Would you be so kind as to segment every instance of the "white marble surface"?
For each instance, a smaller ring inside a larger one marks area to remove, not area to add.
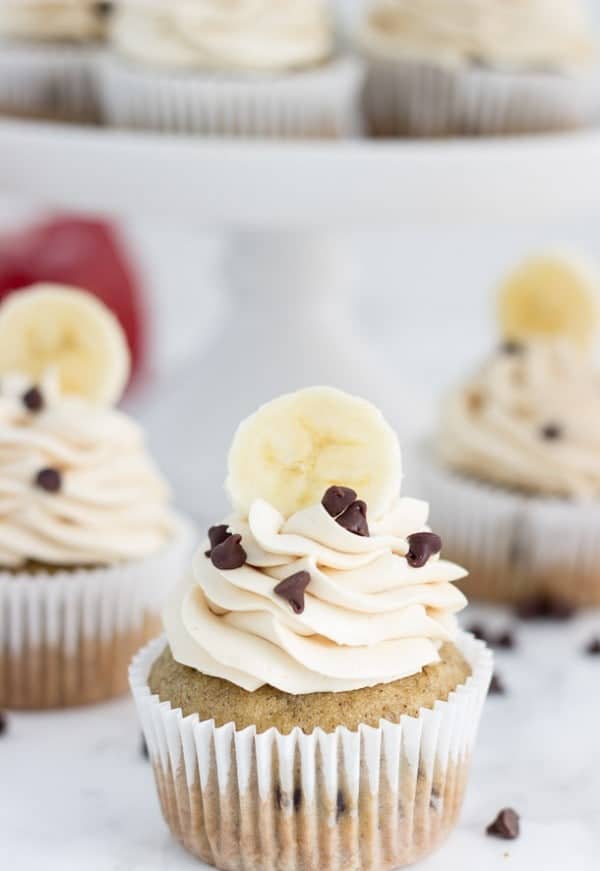
[[[468,794],[460,825],[443,849],[418,867],[423,871],[494,871],[499,868],[520,871],[597,871],[600,863],[600,657],[587,657],[581,652],[586,641],[600,630],[600,613],[579,618],[569,624],[517,625],[518,650],[498,653],[498,670],[507,686],[507,695],[489,697]],[[159,812],[149,764],[141,757],[139,732],[132,702],[124,700],[91,709],[45,714],[11,714],[8,733],[0,740],[0,868],[12,871],[83,871],[182,871],[202,868],[171,839]],[[522,815],[522,835],[518,841],[506,842],[484,836],[484,829],[501,807],[512,804]],[[503,628],[509,621],[500,611],[486,614],[489,625]],[[465,621],[470,623],[483,612],[471,609]]]

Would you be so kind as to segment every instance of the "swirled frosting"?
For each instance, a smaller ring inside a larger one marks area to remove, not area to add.
[[[324,0],[234,0],[226,3],[221,0],[124,0],[119,6],[112,27],[112,40],[115,47],[124,55],[138,61],[175,68],[272,72],[312,67],[326,60],[333,52],[333,26],[330,12]]]
[[[168,506],[169,492],[153,463],[146,454],[140,429],[133,421],[118,411],[97,406],[75,397],[61,395],[55,377],[48,375],[41,385],[42,407],[31,411],[22,399],[32,384],[24,376],[3,375],[0,384],[0,567],[18,567],[30,560],[59,565],[105,565],[148,556],[160,548],[173,534],[174,522]],[[60,488],[52,492],[35,482],[43,469],[60,475]]]
[[[299,511],[287,519],[261,498],[253,502],[247,520],[235,516],[229,519],[230,531],[239,534],[247,557],[244,566],[229,570],[217,569],[202,549],[195,555],[192,574],[173,595],[163,617],[174,659],[206,674],[225,679],[251,692],[266,684],[292,694],[347,691],[390,682],[421,672],[423,667],[439,660],[439,645],[454,638],[456,630],[455,613],[467,604],[463,594],[451,584],[467,574],[458,566],[433,556],[421,567],[413,567],[406,558],[409,550],[408,536],[426,528],[428,505],[418,500],[401,498],[385,517],[372,525],[370,536],[357,535],[342,527],[320,504]],[[307,572],[311,579],[306,589],[304,610],[298,614],[274,587],[297,572]]]
[[[93,0],[1,0],[0,5],[0,38],[45,41],[90,41],[102,38],[105,34],[108,6]]]
[[[475,62],[510,68],[567,68],[592,62],[596,55],[596,47],[583,5],[577,0],[376,0],[366,19],[359,37],[361,45],[373,55],[393,58],[406,57],[449,63]]]
[[[566,340],[541,340],[524,345],[509,343],[493,356],[471,380],[450,396],[443,413],[437,440],[438,453],[443,461],[453,468],[486,481],[540,494],[579,498],[600,496],[600,374],[590,357]]]

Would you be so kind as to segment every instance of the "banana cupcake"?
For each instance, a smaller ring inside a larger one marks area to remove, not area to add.
[[[508,277],[500,293],[498,309],[503,341],[479,371],[449,397],[443,412],[433,451],[425,450],[423,484],[434,506],[434,521],[444,538],[448,555],[471,566],[469,590],[473,597],[519,603],[549,596],[574,606],[600,605],[600,580],[597,569],[600,558],[600,372],[592,352],[598,332],[600,282],[596,268],[576,257],[558,252],[530,258]]]
[[[327,0],[239,0],[234,4],[219,0],[122,0],[111,27],[113,55],[104,63],[102,81],[105,118],[114,125],[209,135],[287,137],[344,137],[355,131],[361,64],[355,59],[337,54],[333,20]]]
[[[151,643],[132,663],[130,679],[153,764],[164,815],[174,835],[198,858],[221,869],[242,867],[266,871],[392,869],[414,861],[434,849],[452,828],[459,814],[479,717],[491,675],[491,656],[482,643],[457,630],[456,615],[467,602],[452,583],[466,574],[459,566],[440,559],[441,539],[427,527],[427,503],[400,496],[401,458],[396,436],[379,412],[368,402],[328,388],[311,388],[273,400],[241,424],[232,442],[227,485],[234,513],[209,530],[207,540],[164,611],[166,637]]]
[[[0,112],[12,115],[60,120],[88,121],[97,119],[98,109],[95,76],[96,47],[105,38],[107,23],[114,4],[95,0],[3,0],[0,4]]]
[[[597,121],[599,100],[597,43],[582,0],[373,0],[358,35],[359,48],[368,65],[365,106],[371,132],[379,136],[428,136],[516,134],[578,128]]]
[[[142,433],[134,422],[113,407],[129,378],[129,356],[125,337],[115,317],[87,293],[45,284],[10,296],[0,307],[0,708],[60,707],[98,701],[123,692],[127,686],[127,665],[137,647],[156,634],[164,590],[175,581],[188,552],[188,528],[170,509],[168,487],[144,448]]]

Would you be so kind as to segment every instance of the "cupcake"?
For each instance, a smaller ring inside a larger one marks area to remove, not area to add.
[[[450,831],[459,814],[480,713],[491,675],[491,656],[483,644],[457,629],[456,615],[466,602],[453,583],[466,574],[459,566],[440,559],[441,540],[427,527],[427,503],[398,495],[402,462],[396,436],[379,412],[367,402],[329,388],[311,388],[273,400],[240,425],[230,449],[227,485],[234,513],[209,530],[207,540],[164,611],[166,637],[154,641],[135,658],[129,674],[156,777],[163,813],[174,835],[198,858],[221,869],[254,868],[266,871],[392,869],[414,861],[434,849]]]
[[[423,469],[425,488],[434,505],[434,520],[445,541],[447,554],[470,565],[469,592],[476,598],[518,603],[541,595],[568,601],[573,606],[600,605],[600,580],[597,569],[600,552],[600,372],[591,349],[598,329],[598,275],[592,267],[575,257],[557,252],[530,258],[508,277],[500,293],[501,343],[475,375],[453,392],[445,405],[433,450],[425,449]]]
[[[59,120],[91,121],[97,118],[97,101],[95,81],[95,54],[92,48],[104,38],[107,23],[113,4],[96,0],[4,0],[0,5],[0,112],[5,114]]]
[[[103,66],[103,102],[106,119],[114,125],[210,135],[284,137],[341,137],[353,132],[360,83],[360,64],[354,59],[336,55],[333,21],[326,0],[240,0],[234,4],[216,0],[122,0],[111,27],[113,55]]]
[[[359,48],[368,65],[365,106],[371,132],[377,136],[503,135],[579,128],[595,121],[598,115],[597,46],[581,0],[398,0],[374,0],[358,35]]]
[[[188,529],[169,507],[169,490],[145,449],[141,432],[135,423],[113,407],[128,380],[129,358],[125,337],[114,316],[89,294],[56,286],[42,285],[10,296],[0,307],[0,709],[60,707],[95,702],[122,693],[127,687],[127,665],[136,649],[156,634],[164,591],[174,581],[187,555]]]

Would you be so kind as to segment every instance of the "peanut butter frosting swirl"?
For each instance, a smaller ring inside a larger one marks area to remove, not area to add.
[[[439,457],[452,468],[486,481],[538,494],[579,499],[596,498],[600,495],[600,374],[589,354],[564,338],[523,343],[507,342],[470,381],[451,395],[443,412],[437,442]]]
[[[163,616],[174,659],[204,673],[230,681],[250,692],[266,684],[292,694],[347,691],[390,682],[420,672],[424,666],[439,660],[439,646],[456,635],[456,613],[467,603],[462,593],[451,584],[467,574],[462,568],[439,558],[439,553],[412,552],[421,541],[410,536],[426,531],[425,543],[432,541],[437,552],[436,537],[427,531],[428,504],[415,499],[399,498],[391,510],[358,534],[347,528],[320,503],[297,511],[287,519],[261,497],[253,502],[247,518],[232,516],[219,530],[223,545],[197,551],[191,574],[173,595]]]
[[[112,42],[123,55],[138,61],[166,67],[208,70],[274,72],[312,67],[326,61],[333,52],[333,25],[330,11],[325,0],[177,0],[124,0],[119,5],[112,28]]]
[[[0,0],[0,38],[41,41],[79,41],[83,42],[101,39],[105,34],[107,22],[112,4],[95,0]]]
[[[584,7],[579,0],[375,0],[360,33],[360,42],[365,49],[375,55],[393,58],[408,57],[454,64],[473,62],[508,68],[570,68],[588,64],[596,58],[597,48]]]
[[[39,386],[32,388],[29,378],[18,375],[3,375],[0,381],[0,567],[17,568],[31,560],[50,564],[83,566],[108,565],[151,555],[170,539],[174,532],[174,519],[169,507],[169,490],[146,452],[141,431],[135,423],[119,411],[93,404],[81,398],[62,395],[55,376],[48,374]]]

